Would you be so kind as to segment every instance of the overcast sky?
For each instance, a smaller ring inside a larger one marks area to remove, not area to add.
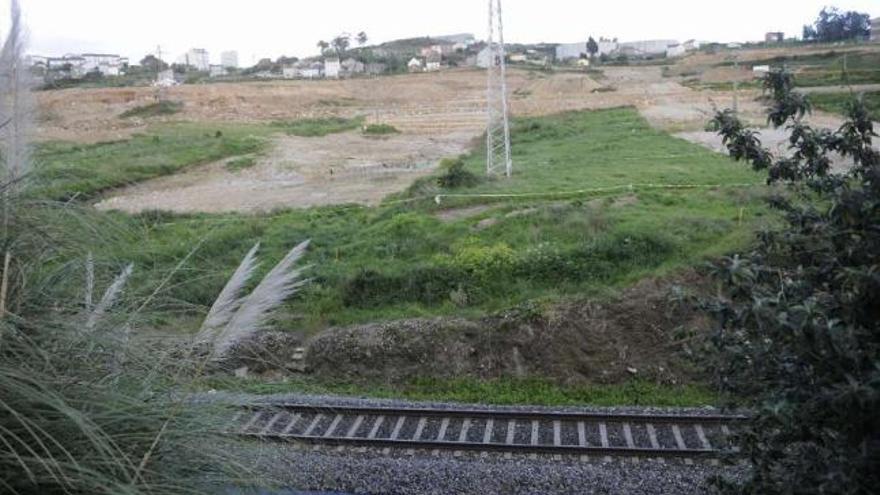
[[[72,52],[102,52],[126,54],[134,63],[160,46],[170,60],[192,47],[207,48],[216,63],[222,50],[238,50],[242,65],[261,57],[285,55],[306,56],[316,54],[316,42],[343,32],[367,31],[372,43],[400,38],[470,32],[483,39],[487,30],[487,2],[483,0],[340,0],[318,1],[285,0],[20,0],[30,32],[30,54],[57,55]],[[591,1],[561,0],[504,0],[506,37],[509,42],[578,42],[590,35],[620,38],[624,41],[663,38],[684,40],[743,41],[762,39],[766,31],[784,31],[788,35],[800,35],[803,24],[811,22],[826,3],[880,17],[880,0],[670,0],[662,1],[639,0]],[[5,4],[0,21],[4,27],[8,18]]]

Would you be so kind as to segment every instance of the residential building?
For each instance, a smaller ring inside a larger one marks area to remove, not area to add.
[[[81,78],[90,73],[99,73],[104,76],[118,76],[123,74],[129,63],[128,59],[114,54],[68,54],[61,57],[30,56],[30,64],[36,68],[48,72],[53,72],[55,76],[75,78]]]
[[[282,77],[285,79],[295,79],[301,77],[301,69],[295,66],[287,66],[282,68]]]
[[[226,66],[221,64],[222,65],[216,65],[212,64],[210,67],[209,72],[210,77],[220,77],[228,75],[228,70]]]
[[[622,53],[632,56],[643,56],[647,57],[652,56],[665,55],[669,47],[680,44],[677,40],[646,40],[640,41],[619,43],[618,50]]]
[[[324,77],[327,78],[338,79],[340,76],[341,64],[339,58],[327,58],[324,63]]]
[[[684,42],[683,45],[686,51],[691,52],[689,51],[694,51],[699,50],[703,43],[699,41],[692,39]]]
[[[169,69],[159,73],[157,79],[153,84],[153,86],[162,87],[170,87],[178,85],[179,83],[176,79],[173,69]]]
[[[492,59],[492,50],[488,47],[486,47],[478,53],[476,57],[475,65],[481,68],[486,69],[490,67]]]
[[[238,51],[225,51],[221,53],[221,66],[228,68],[238,68],[239,66]]]
[[[579,59],[589,55],[587,48],[587,41],[577,43],[561,44],[556,47],[556,60],[563,62],[565,61]],[[619,49],[619,42],[609,40],[601,39],[596,42],[598,50],[595,55],[598,56],[611,54]]]
[[[88,53],[80,55],[83,60],[83,70],[87,73],[94,72],[98,72],[106,76],[117,76],[121,75],[128,64],[128,59],[115,54],[100,54]]]
[[[365,72],[369,75],[379,75],[385,73],[387,70],[387,65],[383,63],[368,63],[365,67]]]
[[[341,62],[341,72],[343,76],[350,77],[354,75],[361,74],[365,72],[366,68],[364,63],[356,59],[350,57]]]
[[[178,63],[187,66],[199,71],[208,71],[210,68],[210,61],[209,54],[206,49],[193,48],[180,57],[178,59]]]
[[[431,72],[441,71],[442,57],[439,53],[434,52],[427,56],[425,62],[425,70]]]
[[[871,29],[870,40],[873,42],[880,42],[880,18],[876,18],[871,20]]]
[[[765,43],[782,43],[785,38],[784,32],[769,32],[765,34]]]
[[[675,44],[667,47],[666,53],[665,54],[667,58],[673,58],[680,57],[686,55],[687,51],[684,44]]]
[[[409,72],[421,72],[424,70],[424,66],[422,60],[414,56],[408,63],[407,65]]]

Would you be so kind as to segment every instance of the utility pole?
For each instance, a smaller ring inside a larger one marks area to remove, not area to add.
[[[487,107],[488,121],[486,138],[487,154],[487,175],[494,175],[503,172],[506,177],[510,177],[512,173],[512,166],[508,101],[507,94],[505,49],[504,42],[502,7],[501,0],[489,0],[489,33],[487,50],[489,54],[488,69]]]
[[[734,65],[736,74],[734,80],[734,88],[733,86],[734,94],[733,107],[734,113],[738,115],[739,111],[739,76],[740,68],[738,56],[739,56],[737,52],[734,56]]]

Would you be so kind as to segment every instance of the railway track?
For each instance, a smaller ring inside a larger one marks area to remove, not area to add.
[[[577,456],[584,461],[591,457],[680,458],[689,463],[701,458],[716,459],[737,449],[730,443],[731,431],[747,417],[731,415],[625,414],[584,412],[527,412],[506,410],[403,408],[287,404],[242,407],[227,428],[226,433],[250,439],[290,442],[307,445],[381,449],[388,453],[393,450],[434,452],[451,451],[457,456],[465,452],[502,453],[508,457],[516,454],[566,456]]]

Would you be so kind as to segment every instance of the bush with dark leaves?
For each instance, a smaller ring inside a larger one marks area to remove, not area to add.
[[[873,125],[863,104],[857,99],[850,105],[847,122],[835,132],[816,130],[802,120],[810,109],[808,99],[793,92],[793,76],[781,71],[767,76],[766,83],[774,102],[768,113],[771,124],[788,126],[791,152],[779,158],[763,148],[755,133],[745,128],[733,111],[718,112],[712,123],[723,137],[731,156],[768,172],[768,182],[788,185],[771,203],[786,220],[781,228],[760,234],[753,252],[728,258],[715,266],[715,275],[725,290],[708,304],[717,325],[713,338],[713,368],[723,387],[738,397],[747,397],[756,415],[739,440],[754,468],[749,479],[740,484],[718,481],[715,486],[725,493],[772,494],[874,494],[880,485],[880,310],[880,156],[872,147]],[[832,153],[846,157],[848,169],[835,172],[831,165]]]

